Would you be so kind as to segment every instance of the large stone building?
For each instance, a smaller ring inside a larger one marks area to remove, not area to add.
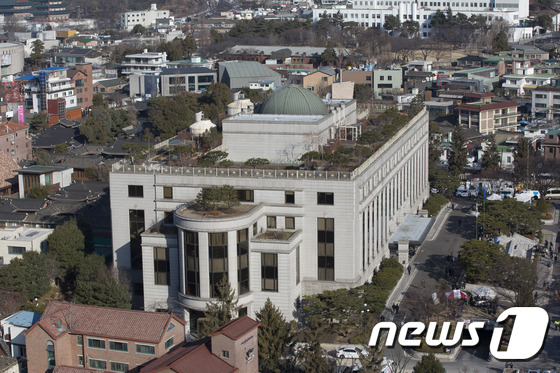
[[[159,19],[169,18],[170,14],[169,10],[157,10],[157,4],[151,4],[150,10],[144,10],[128,11],[121,14],[121,18],[120,22],[121,28],[127,31],[132,31],[135,25],[140,25],[146,28],[148,28],[156,25],[156,20]]]
[[[407,213],[416,213],[428,196],[428,114],[423,110],[372,155],[352,171],[300,170],[281,167],[262,169],[168,167],[156,164],[142,165],[115,165],[110,176],[110,189],[113,229],[113,260],[119,267],[130,268],[137,296],[143,294],[143,305],[146,310],[167,309],[170,299],[184,308],[186,318],[197,319],[215,294],[217,282],[225,275],[238,297],[241,314],[255,315],[269,297],[289,320],[303,296],[329,289],[355,287],[369,280],[382,259],[389,256],[388,239]],[[281,90],[269,96],[267,114],[253,114],[253,125],[261,127],[262,136],[279,137],[299,131],[299,126],[308,126],[307,137],[315,138],[310,148],[296,149],[290,158],[292,165],[304,151],[316,149],[337,137],[344,124],[333,119],[338,116],[350,122],[355,113],[351,109],[353,101],[333,108],[313,100],[312,106],[299,104],[312,97],[304,96],[291,103],[269,101],[283,98]],[[230,214],[216,216],[201,214],[189,207],[201,189],[230,184],[237,190],[241,204]],[[228,137],[229,126],[238,122],[244,123],[246,115],[241,114],[224,121],[224,144],[231,149]],[[262,157],[262,148],[257,136],[245,146],[253,149],[252,157]],[[312,115],[300,111],[307,107],[316,110]],[[279,117],[277,123],[267,117]],[[308,96],[314,93],[301,88]],[[284,120],[287,115],[293,122]],[[266,143],[275,146],[276,141]]]
[[[487,20],[502,19],[511,25],[518,25],[521,19],[529,17],[529,0],[510,1],[498,0],[486,0],[482,2],[460,2],[422,1],[415,0],[411,1],[389,0],[357,0],[350,3],[327,0],[323,0],[321,7],[313,9],[313,21],[317,22],[324,13],[331,17],[341,13],[344,22],[356,22],[359,26],[373,28],[383,28],[387,16],[391,15],[399,18],[401,23],[411,20],[418,22],[420,26],[420,36],[424,38],[429,37],[433,30],[432,17],[438,10],[445,12],[449,9],[454,13],[464,13],[467,17],[474,16],[484,16]]]

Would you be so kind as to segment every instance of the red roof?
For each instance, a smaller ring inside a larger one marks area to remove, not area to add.
[[[505,101],[503,102],[494,102],[486,104],[472,104],[474,103],[461,104],[456,107],[459,109],[471,111],[478,111],[478,112],[497,109],[512,107],[517,107],[521,105],[513,101]]]
[[[211,353],[207,345],[210,343],[210,337],[190,343],[184,343],[176,347],[166,354],[148,364],[139,371],[142,373],[153,373],[167,371],[171,368],[174,372],[183,373],[237,373],[238,369],[224,361],[217,356]]]
[[[209,334],[210,337],[220,334],[223,334],[233,340],[236,340],[247,334],[249,332],[260,325],[260,323],[245,315],[244,317],[236,319]]]
[[[560,88],[556,87],[548,86],[542,86],[532,90],[535,91],[547,91],[556,92],[560,92]]]
[[[73,304],[53,301],[48,304],[40,320],[26,332],[28,333],[35,327],[39,325],[55,339],[67,332],[121,339],[142,341],[156,343],[160,342],[171,321],[185,325],[183,321],[172,315],[165,313],[140,311],[103,307]]]
[[[15,123],[10,121],[7,121],[0,124],[0,136],[4,136],[20,131],[25,130],[29,128],[30,127],[24,124]]]

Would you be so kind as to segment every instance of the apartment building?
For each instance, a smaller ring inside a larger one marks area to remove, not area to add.
[[[346,82],[350,81],[356,84],[365,84],[369,86],[373,89],[375,97],[371,97],[374,99],[381,98],[382,93],[400,93],[403,85],[403,70],[398,66],[394,65],[386,69],[360,70],[341,70],[341,82]],[[429,72],[422,72],[421,74],[435,75]]]
[[[552,129],[547,132],[544,140],[541,144],[543,150],[545,161],[557,162],[560,161],[560,127],[555,127],[557,128]]]
[[[81,108],[83,112],[89,108],[92,104],[93,96],[93,77],[92,64],[76,64],[75,67],[68,69],[68,75],[71,79],[71,81],[74,85],[76,94],[76,100],[77,106]]]
[[[520,115],[518,111],[519,104],[513,101],[492,101],[488,102],[481,101],[477,102],[462,103],[456,107],[459,113],[459,123],[468,128],[473,128],[483,134],[493,134],[499,129],[509,131],[515,131],[518,125],[517,119]]]
[[[202,67],[193,67],[191,68],[182,68],[164,69],[160,75],[161,89],[161,95],[166,96],[172,96],[188,92],[201,92],[206,90],[212,82],[217,82],[217,71]]]
[[[116,372],[127,372],[167,353],[172,347],[183,342],[185,338],[185,323],[174,315],[158,312],[148,312],[102,307],[82,305],[51,301],[38,321],[25,333],[29,372],[43,372],[59,367],[71,367]]]
[[[32,159],[32,149],[31,138],[29,134],[29,126],[23,124],[7,121],[0,124],[0,151],[8,155],[17,163],[21,161]]]
[[[2,339],[9,347],[10,356],[25,360],[27,356],[25,338],[24,334],[35,322],[39,321],[42,314],[28,311],[20,311],[5,318],[0,321],[0,331]]]
[[[125,60],[122,64],[123,69],[122,74],[125,75],[137,74],[148,75],[159,75],[167,65],[167,54],[164,52],[148,52],[146,48],[142,53],[126,55]]]
[[[418,212],[429,193],[428,176],[428,114],[423,110],[376,152],[353,171],[299,170],[277,167],[270,169],[207,168],[172,167],[160,164],[133,165],[115,164],[110,175],[110,189],[113,232],[113,256],[115,264],[123,268],[130,268],[137,296],[143,296],[143,306],[146,310],[165,309],[171,298],[184,308],[186,321],[200,318],[207,302],[215,297],[217,284],[225,275],[238,297],[241,314],[254,316],[269,297],[289,321],[294,318],[295,305],[305,296],[326,290],[358,286],[368,280],[384,258],[389,256],[388,240],[406,214]],[[355,119],[355,101],[339,106],[321,106],[310,96],[315,94],[298,86],[301,92],[284,96],[281,89],[269,96],[267,113],[240,114],[223,121],[225,150],[230,151],[235,142],[245,143],[243,157],[284,156],[287,162],[296,165],[301,154],[337,138],[345,114]],[[204,215],[191,208],[192,202],[204,187],[230,185],[237,189],[241,205],[226,215]],[[300,139],[315,139],[309,146],[284,148],[284,140],[296,145]],[[236,138],[228,137],[229,130],[239,134]],[[310,111],[306,114],[301,111],[305,104]],[[292,133],[293,139],[283,137]]]
[[[550,120],[557,118],[560,118],[560,88],[549,86],[543,86],[545,87],[540,87],[532,91],[532,112],[534,118],[543,118]]]
[[[135,25],[140,25],[146,28],[148,28],[156,25],[156,20],[159,19],[170,18],[170,14],[169,10],[157,10],[157,4],[151,4],[150,10],[133,11],[129,11],[121,13],[120,24],[122,29],[128,31],[132,31]]]

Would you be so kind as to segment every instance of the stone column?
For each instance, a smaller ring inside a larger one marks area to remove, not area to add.
[[[200,290],[200,298],[210,298],[210,284],[209,275],[210,271],[209,264],[209,236],[207,232],[198,232],[199,246],[199,268]]]
[[[405,267],[405,271],[408,265],[409,249],[409,240],[407,239],[400,239],[398,242],[398,259],[401,264]]]
[[[179,269],[179,289],[180,293],[185,294],[186,289],[185,288],[185,275],[186,267],[185,269],[184,235],[184,229],[179,229],[178,243],[179,257],[179,261],[178,265]]]
[[[234,290],[234,294],[238,294],[237,257],[237,231],[231,231],[227,233],[228,241],[228,277],[232,290]]]

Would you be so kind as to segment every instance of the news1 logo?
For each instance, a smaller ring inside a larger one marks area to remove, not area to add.
[[[504,323],[509,317],[516,317],[511,333],[508,346],[506,351],[498,351],[503,332],[503,327],[494,328],[490,344],[490,352],[496,358],[502,360],[521,360],[533,358],[541,349],[544,343],[549,322],[549,317],[546,311],[539,307],[512,307],[500,314],[495,323]],[[428,346],[435,347],[442,346],[451,347],[459,344],[464,347],[476,346],[480,341],[477,329],[483,329],[485,324],[483,321],[470,322],[467,328],[470,338],[461,340],[465,322],[458,322],[452,337],[448,336],[451,326],[450,322],[443,322],[439,337],[435,338],[438,323],[430,321],[425,336],[425,342]],[[399,344],[404,347],[419,347],[422,340],[413,338],[424,333],[426,326],[420,322],[409,322],[402,325],[398,337]],[[392,322],[380,322],[374,326],[368,344],[373,347],[379,342],[379,335],[382,329],[388,331],[385,346],[394,347],[398,327]]]

